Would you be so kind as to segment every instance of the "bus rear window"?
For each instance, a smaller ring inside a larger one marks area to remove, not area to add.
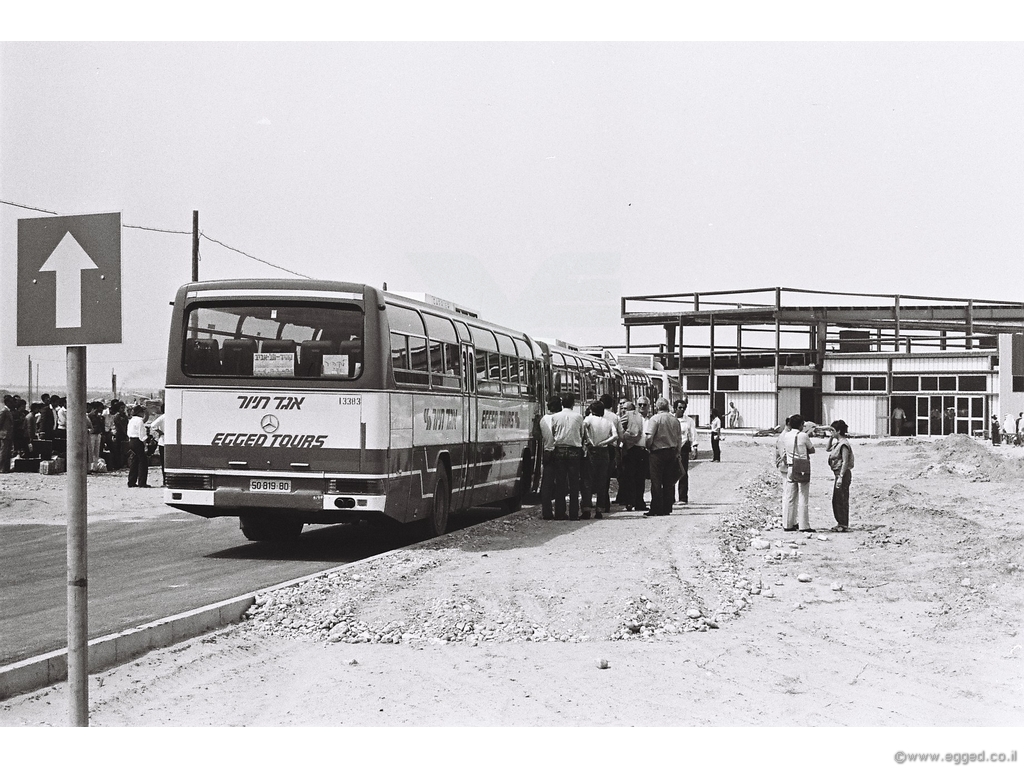
[[[301,304],[250,304],[230,303],[193,306],[186,317],[182,372],[190,376],[213,376],[267,378],[309,378],[354,379],[361,375],[363,363],[364,319],[362,309],[356,306]]]

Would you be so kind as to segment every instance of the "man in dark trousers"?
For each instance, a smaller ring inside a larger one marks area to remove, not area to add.
[[[675,484],[678,478],[679,466],[679,451],[682,444],[681,428],[678,420],[669,410],[669,401],[663,397],[656,400],[656,414],[650,418],[645,426],[645,438],[650,457],[651,497],[650,511],[645,513],[645,517],[670,515],[672,508]]]
[[[127,429],[129,448],[129,464],[128,487],[148,488],[148,459],[145,446],[147,434],[144,418],[146,411],[141,405],[136,405],[132,411],[132,417],[129,421]]]
[[[549,413],[540,419],[539,429],[541,433],[542,455],[542,476],[540,488],[542,507],[542,518],[546,520],[554,520],[553,505],[556,489],[556,482],[554,464],[554,450],[555,446],[551,420],[553,415],[562,411],[561,400],[556,394],[548,399],[547,406]]]
[[[627,510],[645,511],[647,509],[644,499],[647,453],[643,445],[643,418],[636,410],[634,404],[628,400],[624,405],[623,415],[620,420],[623,431],[622,438],[622,449],[623,477],[619,479],[623,486],[623,497]]]
[[[579,520],[580,490],[580,476],[584,435],[584,418],[574,410],[575,398],[573,394],[562,394],[562,411],[552,415],[551,423],[554,440],[554,463],[556,481],[555,512],[555,519],[566,519],[565,498],[566,492],[569,497],[568,520]]]

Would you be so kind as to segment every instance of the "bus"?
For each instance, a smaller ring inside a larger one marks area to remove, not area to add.
[[[166,380],[165,504],[204,517],[238,516],[243,535],[253,541],[298,537],[305,524],[381,520],[422,524],[431,536],[445,532],[451,513],[476,506],[503,504],[516,509],[532,483],[544,390],[543,350],[528,336],[460,311],[354,283],[310,280],[227,280],[184,284],[177,292],[173,307]]]

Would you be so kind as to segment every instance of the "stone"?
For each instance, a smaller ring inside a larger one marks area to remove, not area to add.
[[[605,659],[596,659],[596,664],[597,668],[602,669],[608,669],[610,666],[609,662]]]
[[[701,611],[696,608],[691,608],[687,610],[686,614],[689,618],[694,619],[699,619],[702,615]]]
[[[358,661],[354,658],[349,658],[351,659],[347,659],[343,662],[347,665],[352,666],[358,665]]]
[[[806,573],[802,573],[797,576],[798,581],[803,583],[807,583],[812,581],[812,577]]]
[[[965,578],[961,580],[960,585],[964,587],[970,588],[972,585],[971,579],[967,578]]]
[[[715,620],[706,618],[704,620],[704,625],[709,628],[714,629],[720,628],[718,624]]]
[[[831,585],[831,590],[838,592],[843,591],[843,584],[834,581]]]
[[[759,538],[755,538],[751,540],[751,547],[755,550],[767,550],[771,548],[771,543],[767,540]]]
[[[817,540],[822,541],[828,541],[829,537],[825,535],[819,533],[816,537]]]

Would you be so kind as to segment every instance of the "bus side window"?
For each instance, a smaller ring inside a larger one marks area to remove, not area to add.
[[[185,373],[192,375],[214,375],[220,373],[220,353],[217,339],[191,339],[186,339],[184,366]]]
[[[226,375],[253,376],[253,369],[254,355],[256,351],[256,342],[252,339],[229,339],[224,341],[222,352],[222,372]]]

